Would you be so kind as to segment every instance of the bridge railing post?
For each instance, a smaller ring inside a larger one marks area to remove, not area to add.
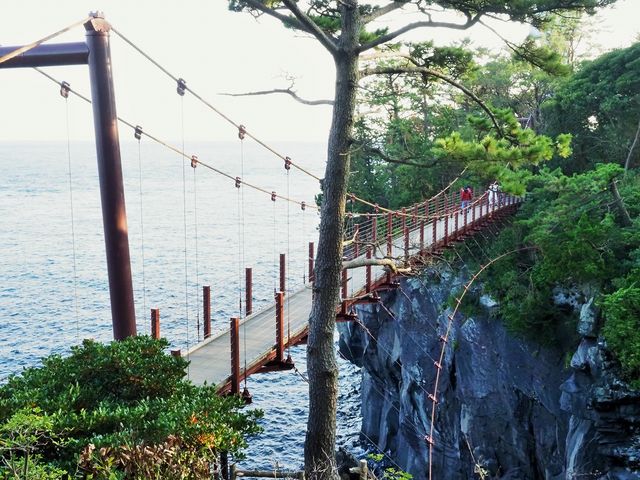
[[[231,393],[236,395],[240,393],[240,350],[239,327],[239,317],[232,317],[230,321],[231,365]]]
[[[388,212],[387,219],[387,254],[388,256],[392,256],[393,224],[393,214],[392,212]]]
[[[211,333],[211,291],[210,286],[203,286],[203,319],[204,339],[210,338]]]
[[[420,251],[421,253],[424,249],[424,243],[425,225],[425,221],[423,218],[420,223]]]
[[[308,251],[308,274],[309,282],[313,282],[315,280],[314,271],[314,242],[309,242]]]
[[[354,258],[360,257],[359,256],[360,252],[359,252],[360,232],[360,224],[356,224],[355,228],[354,241],[355,242],[354,247]]]
[[[280,291],[286,293],[286,277],[285,262],[286,258],[284,253],[280,253],[280,261],[279,265],[280,267]]]
[[[468,214],[469,208],[465,208],[464,213],[464,222],[463,233],[466,235],[468,232]]]
[[[477,205],[475,203],[473,204],[472,205],[472,218],[471,222],[472,228],[474,228],[476,227],[475,223],[476,219],[476,209]]]
[[[375,245],[377,242],[377,218],[375,215],[372,219],[372,243]]]
[[[458,238],[459,236],[459,222],[460,210],[455,210],[454,213],[455,217],[454,222],[454,229],[453,238]]]
[[[284,292],[280,291],[275,294],[276,312],[276,362],[284,362],[285,341],[284,328]]]
[[[366,284],[365,289],[367,294],[371,291],[372,281],[372,266],[367,264],[366,269]],[[372,250],[371,246],[368,246],[366,252],[366,258],[371,260],[372,256]]]
[[[245,293],[246,297],[245,302],[245,316],[248,316],[252,314],[252,267],[246,267],[245,272]]]
[[[341,288],[342,298],[343,300],[347,298],[348,298],[348,274],[347,269],[342,269],[341,276]]]
[[[152,338],[156,339],[160,339],[160,313],[159,309],[155,308],[151,310],[151,334]]]
[[[434,215],[434,216],[431,221],[432,229],[432,241],[431,248],[432,252],[436,250],[437,240],[437,233],[438,217]]]
[[[405,261],[408,262],[409,258],[409,239],[410,241],[409,232],[409,227],[405,226],[404,229],[404,249]]]
[[[448,244],[448,233],[449,215],[447,214],[445,214],[444,219],[444,232],[443,243],[446,247]]]
[[[407,210],[404,206],[402,209],[402,214],[401,225],[403,234],[407,226]]]

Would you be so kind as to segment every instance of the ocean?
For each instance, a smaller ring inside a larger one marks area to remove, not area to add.
[[[202,338],[202,285],[211,285],[213,332],[228,328],[230,317],[239,315],[246,267],[253,267],[254,312],[272,301],[279,274],[279,253],[287,254],[287,282],[291,291],[301,287],[307,278],[308,241],[317,242],[318,211],[282,200],[272,201],[270,194],[247,187],[236,188],[234,181],[199,165],[195,170],[175,152],[145,141],[122,143],[122,160],[138,333],[150,333],[150,308],[160,308],[161,335],[171,341],[171,348],[185,350]],[[113,339],[95,146],[87,142],[21,142],[0,144],[0,290],[0,382],[27,367],[37,365],[45,355],[63,353],[86,337],[105,342]],[[247,386],[254,396],[254,407],[265,410],[265,433],[250,442],[247,464],[240,468],[299,468],[302,462],[308,400],[306,382],[294,370],[251,376]],[[188,143],[185,150],[210,166],[268,191],[312,205],[319,190],[318,181],[293,168],[287,172],[283,161],[251,141]],[[341,360],[338,444],[357,451],[359,427],[359,368]],[[319,177],[323,175],[326,150],[323,144],[283,143],[275,147]],[[304,345],[290,349],[293,359],[303,375],[306,370]]]

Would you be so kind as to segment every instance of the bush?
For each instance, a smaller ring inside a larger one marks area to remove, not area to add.
[[[70,356],[53,355],[43,360],[43,367],[26,369],[20,376],[13,376],[0,390],[0,475],[10,475],[10,465],[18,466],[35,462],[44,471],[58,472],[65,471],[71,475],[92,475],[96,478],[183,478],[186,473],[192,478],[208,478],[209,463],[223,450],[240,457],[248,435],[258,433],[257,419],[262,415],[259,411],[242,412],[242,402],[236,397],[219,397],[212,386],[197,387],[185,379],[186,360],[163,353],[169,342],[140,336],[104,345],[88,340],[73,348]]]
[[[633,388],[640,389],[640,288],[633,286],[622,288],[611,294],[604,297],[603,304],[603,314],[605,318],[605,323],[602,332],[610,349],[614,352],[616,358],[620,361],[625,378],[630,381]]]

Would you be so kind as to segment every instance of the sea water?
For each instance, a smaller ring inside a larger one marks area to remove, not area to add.
[[[288,291],[295,291],[307,281],[308,242],[317,242],[318,211],[313,208],[320,187],[317,180],[293,168],[285,170],[283,161],[252,142],[191,143],[184,148],[210,167],[230,175],[231,179],[200,164],[194,170],[187,159],[162,147],[144,142],[122,143],[122,157],[132,273],[138,333],[150,333],[150,308],[160,308],[161,335],[171,341],[171,348],[185,350],[202,339],[202,285],[211,285],[213,332],[228,328],[229,318],[243,314],[245,267],[253,267],[254,312],[272,302],[279,275],[279,254],[286,253]],[[41,358],[52,353],[63,353],[86,337],[105,342],[113,339],[95,146],[91,142],[0,143],[0,382],[26,367],[38,365]],[[290,349],[298,370],[255,375],[248,379],[248,387],[254,397],[254,407],[265,410],[264,434],[250,442],[247,468],[301,467],[308,403],[304,345]],[[359,428],[359,369],[341,360],[338,443],[349,448],[356,446]],[[326,148],[321,144],[287,143],[276,147],[319,177],[323,175]],[[265,191],[235,186],[235,176]],[[306,204],[306,208],[283,199],[271,200],[271,192]]]

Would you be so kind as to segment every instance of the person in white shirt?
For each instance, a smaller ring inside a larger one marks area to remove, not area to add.
[[[488,202],[491,208],[495,208],[499,207],[499,203],[500,197],[499,198],[500,187],[497,181],[495,181],[488,187]]]

